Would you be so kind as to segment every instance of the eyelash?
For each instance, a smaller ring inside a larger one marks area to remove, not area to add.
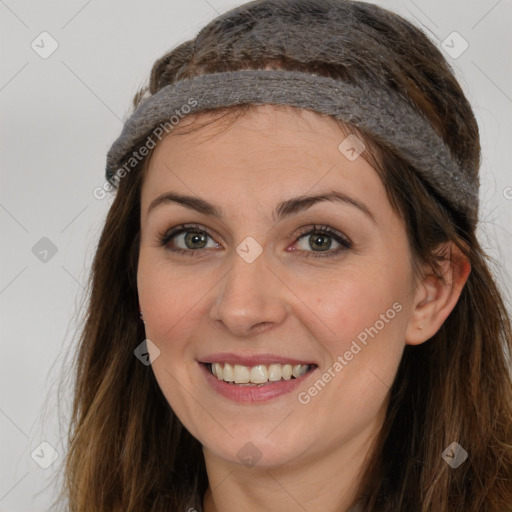
[[[348,238],[328,226],[322,225],[321,226],[313,225],[301,229],[296,237],[295,242],[308,235],[319,234],[328,235],[329,238],[332,238],[342,246],[337,249],[323,254],[323,251],[318,252],[312,251],[298,251],[308,253],[305,257],[321,258],[324,257],[332,257],[351,248],[352,244]],[[172,252],[189,256],[199,256],[199,253],[204,252],[204,249],[191,249],[187,250],[167,247],[172,238],[183,233],[206,233],[209,237],[214,239],[207,229],[195,224],[184,224],[175,227],[170,230],[158,235],[159,241],[159,246],[166,248]],[[292,235],[287,238],[292,238]]]

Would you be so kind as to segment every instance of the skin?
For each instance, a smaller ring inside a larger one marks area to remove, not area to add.
[[[204,512],[308,510],[325,512],[347,510],[354,504],[361,470],[384,419],[390,390],[405,344],[421,344],[435,334],[455,305],[471,268],[452,244],[444,248],[451,255],[444,267],[447,284],[442,284],[425,268],[423,278],[415,282],[405,227],[391,206],[378,174],[362,156],[351,162],[338,148],[346,136],[333,119],[308,111],[265,104],[249,112],[221,132],[212,125],[189,134],[168,136],[154,149],[141,190],[141,241],[137,281],[146,334],[161,351],[151,365],[162,392],[186,428],[202,443],[210,486],[204,498]],[[217,394],[206,382],[197,361],[213,352],[232,352],[240,354],[270,353],[315,362],[319,367],[293,392],[264,402],[236,403]],[[402,308],[306,405],[298,402],[298,392],[305,392],[348,350],[358,334],[373,325],[397,302]],[[271,214],[278,203],[296,196],[314,194],[336,190],[364,204],[374,219],[350,204],[324,201],[275,222]],[[168,192],[190,195],[210,201],[222,209],[223,217],[216,218],[172,202],[165,203],[148,212],[148,206],[156,197]],[[178,235],[165,247],[159,246],[159,235],[183,223],[195,223],[210,231],[207,246],[185,244],[185,234]],[[315,246],[315,236],[305,235],[298,241],[299,228],[326,225],[346,236],[353,245],[336,254],[340,244],[332,237],[330,249]],[[237,254],[236,247],[249,235],[262,247],[262,253],[250,264]],[[257,463],[246,467],[236,454],[249,442]],[[197,246],[198,257],[171,252],[172,247],[190,251]]]

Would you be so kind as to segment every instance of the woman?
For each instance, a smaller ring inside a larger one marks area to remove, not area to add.
[[[148,86],[135,97],[135,111],[108,154],[106,189],[117,188],[98,247],[92,271],[90,304],[76,360],[77,381],[66,471],[66,496],[69,511],[309,511],[498,512],[512,511],[512,388],[509,357],[512,341],[509,316],[475,234],[478,220],[479,134],[473,112],[443,56],[422,32],[400,17],[374,5],[344,0],[256,0],[224,14],[154,64]]]

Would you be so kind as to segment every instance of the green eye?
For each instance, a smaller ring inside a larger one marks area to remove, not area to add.
[[[339,232],[327,226],[319,226],[315,225],[303,228],[301,232],[295,236],[295,242],[301,243],[303,239],[307,240],[307,246],[299,249],[298,252],[303,253],[305,257],[326,257],[336,255],[352,247],[350,240]],[[173,228],[159,237],[159,245],[175,253],[196,256],[204,249],[218,248],[221,246],[213,240],[213,236],[209,234],[208,230],[198,225],[181,225]],[[337,248],[331,250],[333,240],[338,244]],[[208,245],[208,239],[212,240],[212,244]],[[293,249],[293,253],[298,249]]]

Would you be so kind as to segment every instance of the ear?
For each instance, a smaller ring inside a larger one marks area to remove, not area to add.
[[[407,327],[405,340],[408,345],[417,345],[426,341],[436,334],[457,303],[471,270],[470,264],[463,252],[452,241],[441,245],[436,252],[442,258],[440,270],[445,282],[435,275],[430,266],[426,267],[423,279],[418,285],[415,294],[412,313]]]

